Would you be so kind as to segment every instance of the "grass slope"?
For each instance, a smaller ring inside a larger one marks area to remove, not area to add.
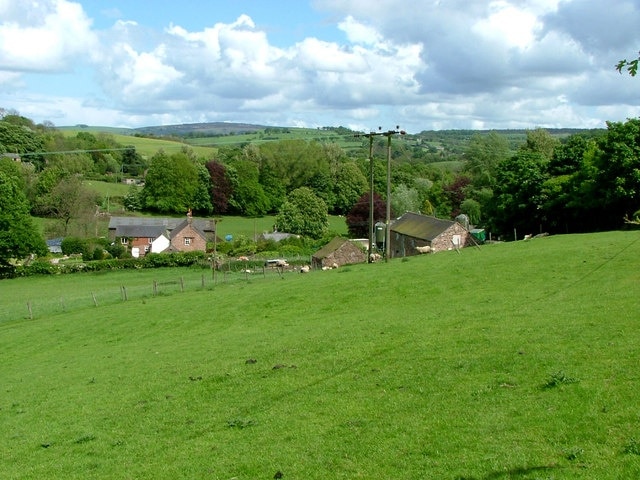
[[[640,379],[637,372],[640,238],[637,232],[613,232],[593,235],[570,235],[483,247],[329,271],[226,283],[207,289],[158,296],[41,318],[0,322],[0,434],[4,440],[0,469],[7,479],[140,478],[286,479],[387,478],[502,479],[637,478],[640,474],[640,430],[637,399]],[[110,282],[111,275],[87,275],[83,282],[97,291]],[[77,279],[55,278],[61,292]]]

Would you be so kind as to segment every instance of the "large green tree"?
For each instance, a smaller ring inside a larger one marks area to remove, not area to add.
[[[600,146],[602,152],[597,161],[598,170],[597,183],[600,192],[601,200],[607,211],[607,217],[610,221],[604,227],[613,228],[620,227],[625,217],[632,218],[640,209],[640,119],[630,119],[625,122],[607,122],[608,132]]]
[[[337,168],[334,186],[334,212],[340,214],[346,214],[358,200],[364,192],[368,191],[368,183],[366,178],[354,162],[345,162],[340,164]]]
[[[321,238],[328,230],[328,211],[325,203],[308,187],[300,187],[290,193],[285,201],[282,205],[276,218],[276,225],[278,230],[310,237],[313,238]]]
[[[497,234],[501,234],[513,238],[511,233],[515,228],[519,235],[530,234],[536,232],[540,229],[544,219],[542,208],[543,201],[542,194],[542,188],[546,178],[546,165],[547,161],[543,154],[521,150],[513,156],[499,164],[496,171],[496,185],[494,191],[494,195],[490,204],[490,214],[492,230]]]
[[[207,191],[205,186],[204,191],[200,183],[203,179],[193,159],[186,152],[181,152],[170,155],[161,150],[153,156],[145,180],[145,184],[142,194],[143,203],[145,208],[162,213],[185,213],[190,209],[197,211],[202,209],[201,199],[202,193]],[[208,174],[203,177],[208,178]]]
[[[230,211],[236,214],[248,216],[259,216],[264,215],[270,211],[271,206],[262,186],[259,182],[259,172],[257,164],[253,161],[240,158],[232,162],[228,167],[228,171],[229,177],[233,186],[233,193],[229,201]]]
[[[15,270],[13,260],[21,260],[32,254],[41,255],[46,255],[47,248],[43,238],[35,226],[29,214],[30,208],[24,193],[16,179],[0,170],[0,276],[11,276]]]

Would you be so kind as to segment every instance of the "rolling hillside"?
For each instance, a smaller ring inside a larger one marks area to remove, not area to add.
[[[640,238],[637,231],[561,236],[486,246],[324,272],[250,277],[241,274],[201,286],[199,271],[146,271],[2,281],[3,297],[24,303],[26,293],[65,298],[139,285],[148,293],[96,307],[89,300],[84,307],[27,319],[0,319],[0,378],[0,434],[4,439],[2,469],[5,478],[35,479],[100,478],[121,479],[254,478],[442,478],[446,479],[637,478],[640,474],[640,427],[637,414],[637,366]],[[154,275],[164,282],[181,275],[188,287],[153,295],[149,285]]]

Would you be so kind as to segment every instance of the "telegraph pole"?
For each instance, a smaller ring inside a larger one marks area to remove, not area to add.
[[[372,262],[373,247],[375,230],[374,229],[374,174],[373,151],[373,137],[382,135],[388,137],[388,155],[387,178],[387,213],[385,245],[387,256],[389,251],[387,246],[389,242],[390,204],[390,168],[391,136],[397,133],[405,135],[405,131],[399,131],[399,126],[396,126],[396,130],[390,130],[386,132],[381,131],[382,127],[378,127],[378,132],[372,132],[365,134],[356,134],[355,137],[365,137],[369,139],[369,181],[370,185],[369,206],[369,221],[368,227],[369,231],[368,242],[368,263]]]
[[[398,125],[395,130],[389,130],[381,134],[388,138],[387,147],[387,187],[386,210],[385,245],[385,262],[388,262],[390,255],[390,231],[391,197],[391,140],[392,136],[399,134],[403,135],[407,132],[400,130]]]

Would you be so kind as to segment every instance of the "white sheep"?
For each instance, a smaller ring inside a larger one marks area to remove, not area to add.
[[[419,247],[415,247],[418,252],[422,254],[431,253],[432,249],[431,246],[417,246]]]
[[[305,265],[300,268],[300,273],[309,273],[310,269],[310,267],[309,265]]]

